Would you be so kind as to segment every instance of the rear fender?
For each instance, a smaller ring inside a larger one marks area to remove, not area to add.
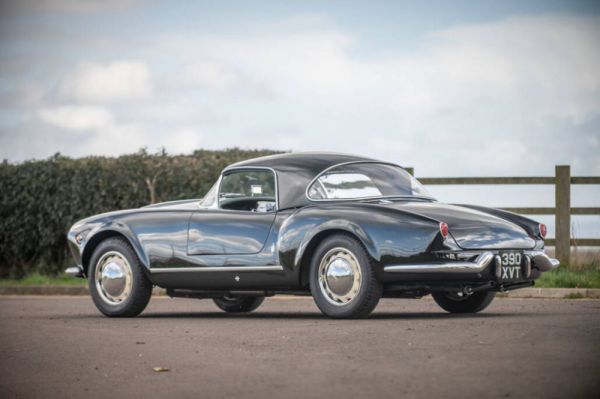
[[[360,240],[371,257],[379,262],[388,260],[409,259],[427,252],[439,233],[439,223],[431,219],[392,209],[380,207],[374,207],[369,204],[324,206],[304,208],[297,212],[283,223],[278,240],[279,257],[281,265],[293,268],[298,268],[309,245],[322,232],[333,230],[346,232],[355,236]]]

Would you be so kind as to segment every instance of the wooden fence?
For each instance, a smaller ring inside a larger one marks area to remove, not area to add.
[[[419,181],[426,185],[551,185],[555,185],[555,207],[532,207],[500,208],[508,211],[520,214],[537,215],[555,215],[555,239],[545,239],[546,245],[555,246],[556,256],[562,263],[570,263],[570,246],[600,246],[600,239],[590,238],[571,238],[571,215],[600,215],[600,207],[571,207],[571,184],[600,184],[600,177],[594,176],[571,176],[569,165],[556,165],[555,170],[555,176],[551,177],[460,177],[434,178],[420,177]],[[414,175],[414,168],[406,168],[410,173]]]

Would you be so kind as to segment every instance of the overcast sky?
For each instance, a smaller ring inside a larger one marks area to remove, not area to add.
[[[188,153],[198,148],[219,149],[233,147],[290,150],[329,150],[361,154],[415,167],[419,176],[494,175],[553,175],[555,163],[571,164],[573,175],[599,175],[600,171],[600,1],[360,1],[186,1],[0,0],[0,159],[15,161],[47,157],[57,152],[74,157],[130,153],[144,147],[152,151],[163,147],[170,153]],[[593,198],[600,190],[592,188],[582,198]],[[542,202],[553,202],[552,191]]]

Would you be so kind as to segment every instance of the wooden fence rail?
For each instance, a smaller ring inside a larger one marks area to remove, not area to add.
[[[570,246],[600,246],[600,239],[586,238],[575,239],[570,237],[571,227],[571,215],[600,215],[600,207],[571,207],[571,184],[600,184],[600,176],[571,176],[569,165],[556,165],[554,177],[457,177],[433,178],[423,177],[418,180],[426,185],[517,185],[521,184],[532,185],[555,185],[555,207],[523,207],[501,208],[508,211],[521,214],[542,215],[555,215],[555,239],[546,239],[546,245],[555,245],[556,257],[564,263],[570,263]],[[414,175],[414,168],[406,168],[410,173]]]

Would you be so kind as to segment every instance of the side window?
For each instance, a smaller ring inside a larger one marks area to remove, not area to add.
[[[219,208],[224,209],[257,212],[271,212],[276,210],[275,174],[269,170],[236,170],[225,174],[222,178],[219,190]]]

